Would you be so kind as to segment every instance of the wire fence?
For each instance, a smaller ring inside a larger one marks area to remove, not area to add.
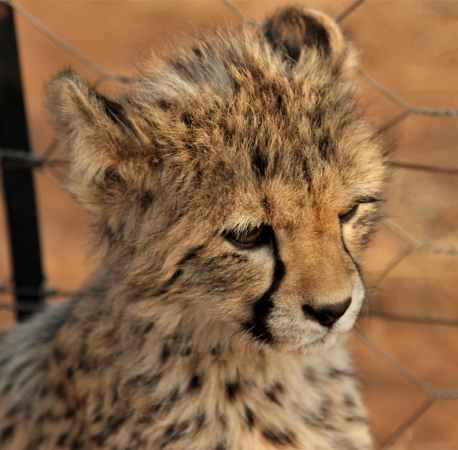
[[[364,332],[361,326],[356,326],[355,334],[369,350],[395,371],[427,395],[426,400],[408,414],[380,443],[379,448],[391,448],[407,430],[439,400],[444,399],[458,400],[458,380],[456,389],[442,389],[433,385],[410,370],[387,352]],[[418,239],[392,219],[386,218],[381,221],[384,227],[408,245],[393,257],[380,272],[370,287],[377,288],[396,267],[414,253],[421,250],[458,257],[458,248],[452,245],[444,245]],[[19,168],[35,169],[44,168],[60,181],[64,180],[67,163],[65,159],[53,157],[59,145],[54,139],[40,157],[32,152],[6,148],[0,148],[0,167],[3,171]],[[81,62],[97,74],[95,85],[99,87],[107,80],[113,79],[123,83],[130,83],[130,78],[121,74],[106,71],[96,63],[51,30],[20,4],[12,0],[4,2],[18,14],[45,36]],[[408,117],[417,114],[432,116],[439,116],[458,119],[458,111],[449,107],[436,108],[412,105],[381,84],[359,67],[356,72],[359,77],[373,89],[377,91],[388,100],[402,109],[400,113],[380,127],[380,132],[384,132],[397,125]],[[458,319],[388,313],[377,309],[369,302],[365,317],[374,317],[382,320],[415,324],[436,325],[447,327],[458,327]],[[458,175],[458,168],[424,165],[411,162],[393,161],[393,168],[454,176]],[[229,0],[219,0],[227,9],[228,14],[232,14],[241,21],[242,26],[247,24],[262,26],[261,22],[248,17]],[[18,311],[34,311],[42,308],[44,304],[33,302],[14,303],[0,300],[0,308]],[[21,294],[28,295],[27,288],[16,287],[11,280],[6,280],[0,284],[0,297],[13,297]],[[362,0],[357,0],[335,17],[338,22],[342,22],[369,2]],[[52,289],[44,287],[42,295],[46,299],[71,296],[72,292],[61,289]]]

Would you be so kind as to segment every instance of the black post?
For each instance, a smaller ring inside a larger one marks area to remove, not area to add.
[[[31,167],[17,168],[8,169],[4,164],[2,176],[10,239],[10,248],[14,278],[15,293],[18,306],[18,319],[23,320],[30,315],[31,311],[21,310],[21,305],[39,304],[42,300],[44,279],[42,268],[34,185]],[[30,151],[21,78],[13,12],[12,8],[6,3],[0,2],[0,148],[26,151]]]

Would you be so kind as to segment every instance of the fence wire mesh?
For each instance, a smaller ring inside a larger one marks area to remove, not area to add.
[[[458,249],[455,245],[420,239],[393,219],[385,218],[381,222],[386,231],[401,240],[406,244],[402,249],[396,252],[372,278],[368,286],[369,298],[361,319],[355,330],[354,334],[373,354],[401,376],[425,393],[426,397],[416,407],[412,407],[384,436],[378,436],[377,441],[378,448],[411,448],[400,438],[441,399],[458,400],[458,379],[455,389],[443,389],[431,383],[413,371],[383,348],[383,344],[370,337],[367,331],[371,326],[370,318],[391,322],[444,327],[458,327],[458,318],[442,317],[393,313],[380,308],[381,301],[372,301],[371,292],[378,292],[383,300],[383,290],[379,286],[400,265],[415,253],[421,252],[434,253],[458,257]],[[440,107],[418,106],[412,105],[367,73],[362,68],[358,68],[355,73],[374,90],[402,110],[379,126],[380,132],[385,132],[406,120],[409,116],[418,115],[458,119],[458,110],[448,106]],[[106,71],[97,63],[53,31],[25,8],[14,0],[4,2],[13,8],[15,12],[55,44],[70,54],[97,75],[94,85],[99,88],[108,80],[114,80],[126,84],[130,83],[130,77],[116,72]],[[47,169],[59,182],[65,181],[65,171],[68,163],[65,158],[55,156],[58,146],[54,138],[41,155],[15,149],[0,148],[0,169],[7,170],[13,168]],[[11,301],[21,288],[15,288],[7,277],[0,285],[0,309],[32,311],[43,307],[34,303],[18,305]],[[398,169],[442,175],[458,176],[458,168],[394,160],[392,164],[394,170]],[[249,24],[262,27],[262,22],[248,16],[231,0],[219,0],[226,9],[227,15],[232,15],[241,22],[241,26]],[[345,21],[371,1],[369,0],[358,0],[349,4],[335,16],[345,29]],[[44,297],[48,299],[69,297],[73,293],[62,288],[45,288]],[[458,448],[458,442],[443,442],[414,448]],[[456,417],[449,417],[448,426],[453,426]],[[451,126],[457,127],[458,121]]]

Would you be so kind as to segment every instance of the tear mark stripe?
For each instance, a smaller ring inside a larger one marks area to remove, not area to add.
[[[350,258],[358,274],[361,281],[362,281],[362,276],[359,264],[356,261],[349,250],[344,240],[342,230],[342,226],[341,228],[341,241],[345,252]]]
[[[252,310],[252,316],[251,320],[243,324],[244,328],[255,337],[255,339],[268,343],[274,342],[274,338],[268,328],[267,321],[269,315],[274,306],[273,301],[271,297],[278,291],[285,274],[285,267],[279,256],[278,247],[274,236],[272,233],[272,247],[275,264],[274,273],[272,278],[272,282],[269,288],[254,304]]]

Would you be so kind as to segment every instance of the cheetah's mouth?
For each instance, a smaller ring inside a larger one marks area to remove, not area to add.
[[[328,331],[321,337],[302,346],[301,345],[300,351],[302,354],[311,355],[315,355],[323,352],[334,345],[339,337],[342,333],[335,332],[335,333]]]

